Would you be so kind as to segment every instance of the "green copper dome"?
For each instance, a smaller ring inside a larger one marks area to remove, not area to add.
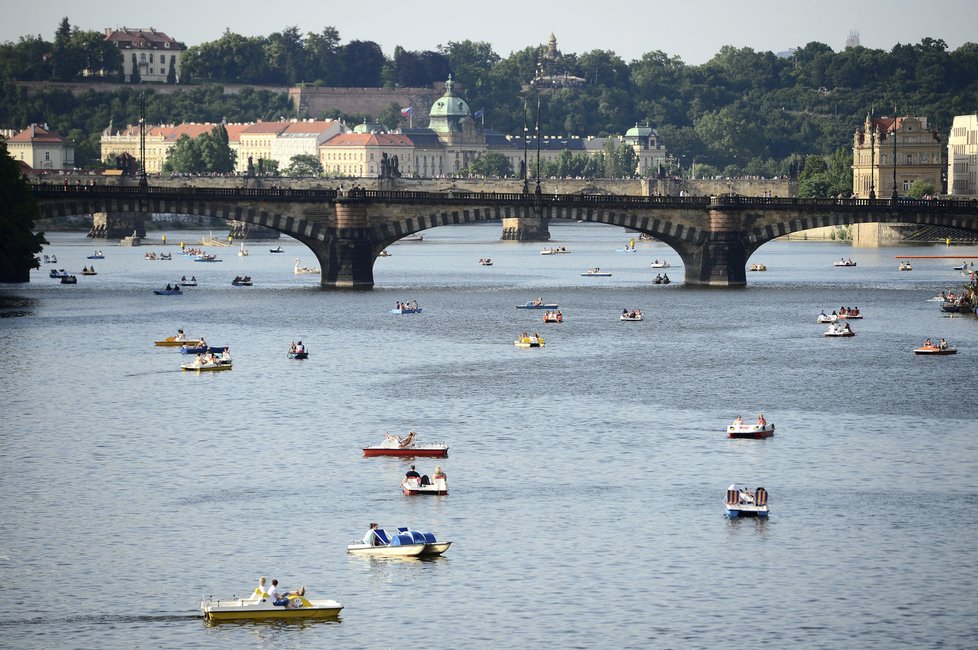
[[[648,126],[639,126],[636,122],[636,125],[626,131],[625,137],[642,137],[646,138],[653,133],[653,129]]]
[[[460,120],[471,115],[468,104],[461,98],[454,94],[454,83],[450,75],[445,84],[445,94],[434,102],[429,113],[430,123],[429,128],[437,132],[446,133],[457,129]]]

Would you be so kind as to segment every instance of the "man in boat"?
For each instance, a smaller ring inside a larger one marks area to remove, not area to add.
[[[941,338],[938,348],[939,347],[940,350],[945,350],[948,348],[948,344],[944,338]]]
[[[289,352],[292,353],[296,353],[297,351],[297,346],[295,342],[296,341],[292,341],[290,345],[290,349]]]
[[[298,595],[304,595],[304,588],[300,588],[300,590],[284,595],[280,595],[278,591],[278,583],[277,579],[273,579],[270,587],[267,592],[267,597],[271,600],[274,606],[281,606],[287,608],[293,608],[294,606],[288,596],[293,594]]]
[[[229,351],[229,347],[225,347],[221,355],[220,360],[224,362],[231,363],[231,356]]]
[[[416,436],[416,432],[412,431],[409,431],[409,434],[403,439],[398,442],[399,447],[407,447],[412,445]]]
[[[534,306],[543,304],[543,300],[541,296],[540,298],[533,300],[531,304],[534,305]]]
[[[373,546],[379,546],[383,545],[376,532],[378,525],[377,523],[369,523],[369,529],[362,540],[362,544]]]
[[[739,426],[743,424],[743,420],[741,415],[737,415],[732,424],[732,426]]]
[[[411,465],[409,470],[405,473],[405,480],[409,480],[413,478],[413,479],[420,480],[421,476],[415,469],[415,465]]]
[[[301,353],[305,352],[305,349],[301,339],[295,347],[295,352],[297,353]]]

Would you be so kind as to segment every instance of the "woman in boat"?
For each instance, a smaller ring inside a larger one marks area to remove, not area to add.
[[[416,436],[416,432],[412,431],[409,431],[408,435],[403,439],[399,441],[399,447],[403,448],[412,445]]]
[[[295,341],[292,341],[291,343],[289,352],[293,354],[297,352],[297,347]]]
[[[222,361],[230,363],[231,361],[231,356],[229,352],[229,347],[225,347],[222,353],[220,358],[221,360]]]
[[[433,474],[433,480],[443,479],[447,479],[446,475],[440,466],[435,466]]]
[[[763,427],[767,426],[767,422],[763,415],[764,414],[759,414],[757,420],[757,425]]]
[[[743,424],[743,420],[741,415],[737,415],[732,424],[732,426],[739,426]]]
[[[379,546],[383,545],[375,531],[377,530],[379,524],[371,522],[368,530],[361,542],[365,545],[374,546]]]

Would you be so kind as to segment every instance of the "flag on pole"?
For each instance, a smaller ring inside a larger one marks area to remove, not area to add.
[[[409,117],[409,128],[413,128],[413,108],[411,105],[400,110],[401,115]]]
[[[484,106],[474,113],[474,117],[477,118],[481,118],[481,124],[483,128],[484,126],[485,121],[484,116]]]

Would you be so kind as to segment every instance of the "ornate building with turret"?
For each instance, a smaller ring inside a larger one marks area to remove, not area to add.
[[[859,198],[869,198],[871,190],[877,198],[890,198],[894,192],[894,174],[896,181],[896,194],[905,195],[914,183],[918,181],[932,185],[937,193],[942,192],[942,175],[943,167],[941,138],[936,129],[928,128],[926,117],[913,116],[891,117],[867,117],[863,125],[854,131],[853,150],[853,194]]]

